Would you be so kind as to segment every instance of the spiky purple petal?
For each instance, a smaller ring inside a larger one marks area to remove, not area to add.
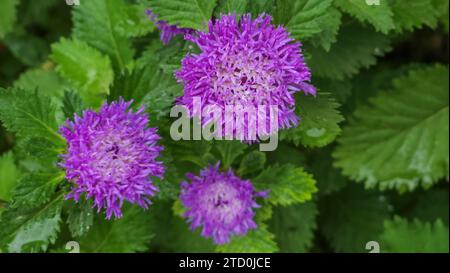
[[[207,238],[212,238],[216,244],[223,244],[229,242],[231,235],[245,235],[250,229],[255,229],[257,225],[254,220],[255,213],[252,209],[260,207],[255,201],[255,197],[264,197],[268,194],[265,192],[256,192],[250,180],[243,180],[233,174],[232,170],[225,172],[219,172],[219,163],[212,167],[212,165],[201,171],[199,177],[189,173],[186,175],[190,182],[183,181],[181,185],[182,189],[180,196],[181,201],[183,205],[187,209],[183,216],[189,220],[191,229],[195,229],[201,226],[202,230],[201,235]]]
[[[182,61],[182,68],[175,73],[177,80],[184,85],[184,95],[178,98],[177,103],[186,106],[193,116],[198,116],[193,106],[194,98],[201,98],[202,106],[215,105],[221,107],[225,117],[225,105],[239,105],[245,107],[253,107],[274,105],[278,110],[278,126],[264,130],[266,134],[274,133],[280,128],[288,128],[292,126],[297,126],[299,119],[294,112],[295,106],[294,93],[300,91],[315,95],[316,90],[310,83],[311,73],[303,58],[300,42],[295,41],[282,26],[273,26],[271,22],[272,18],[264,13],[252,21],[251,14],[246,14],[239,19],[234,15],[222,15],[219,19],[210,21],[208,25],[208,32],[197,32],[193,34],[186,34],[184,38],[197,44],[201,51],[198,55],[187,55]],[[269,113],[268,108],[261,118],[265,118],[268,125]],[[221,127],[225,128],[223,119]],[[226,135],[224,129],[222,137]]]
[[[60,128],[60,132],[67,141],[68,148],[66,154],[62,155],[63,161],[60,165],[66,170],[66,179],[72,182],[74,186],[66,198],[73,198],[76,202],[83,194],[87,198],[92,198],[98,211],[105,207],[107,219],[113,215],[119,219],[122,215],[121,208],[124,201],[136,204],[146,209],[151,202],[149,198],[155,195],[158,190],[149,178],[153,176],[162,177],[164,170],[162,163],[156,160],[163,148],[157,145],[159,138],[156,128],[148,128],[148,117],[142,108],[135,112],[129,109],[132,102],[126,102],[121,99],[117,102],[105,103],[98,112],[91,110],[85,110],[81,117],[75,115],[73,122],[69,120]]]

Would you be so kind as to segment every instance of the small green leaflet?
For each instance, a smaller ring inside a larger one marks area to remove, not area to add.
[[[221,160],[221,166],[224,170],[225,169],[229,168],[234,161],[241,155],[242,155],[247,147],[247,145],[240,142],[241,141],[229,140],[224,140],[222,141],[216,141],[214,146],[217,150],[220,156]]]
[[[314,183],[316,183],[313,177],[302,169],[289,164],[284,165],[278,165],[270,166],[260,173],[257,177],[253,179],[253,183],[258,190],[269,190],[268,200],[271,204],[284,206],[296,203],[301,203],[312,199],[312,194],[318,191]]]
[[[0,158],[0,201],[9,201],[11,198],[13,189],[16,184],[19,177],[19,171],[14,162],[14,158],[12,152],[8,152],[1,155]]]
[[[386,34],[395,27],[393,19],[393,13],[389,6],[388,0],[379,0],[379,5],[368,5],[366,0],[335,0],[334,3],[338,8],[347,13],[355,17],[362,22],[368,22],[374,26],[376,30]],[[363,35],[358,37],[364,37]]]
[[[49,53],[49,47],[46,42],[42,37],[30,35],[24,29],[17,27],[6,36],[2,42],[6,45],[13,55],[25,65],[31,67],[39,65],[45,61]]]
[[[19,3],[19,1],[17,0],[4,0],[0,1],[0,39],[3,39],[5,35],[12,31],[17,19],[17,12],[16,7]]]
[[[104,219],[104,215],[100,214],[96,216],[93,224],[89,231],[79,238],[80,251],[93,253],[102,252],[127,253],[134,252],[142,252],[147,250],[152,237],[151,228],[149,221],[149,214],[145,213],[139,206],[125,206],[122,210],[124,215],[121,219],[109,220]]]
[[[235,13],[239,16],[245,13],[246,13],[248,5],[249,5],[249,1],[254,2],[251,0],[220,0],[219,3],[218,7],[215,9],[215,13],[218,18],[220,14],[226,14]]]
[[[322,233],[329,241],[333,249],[337,252],[366,252],[365,246],[367,242],[376,240],[383,230],[383,220],[390,216],[389,205],[385,197],[379,194],[375,191],[365,190],[361,185],[347,184],[349,185],[338,193],[325,196],[319,200],[319,227]]]
[[[440,25],[442,25],[444,32],[444,33],[448,34],[449,32],[449,1],[447,0],[432,0],[432,3],[437,13],[439,24]]]
[[[214,251],[214,245],[211,239],[206,239],[200,235],[200,228],[193,231],[191,230],[185,220],[179,216],[182,210],[180,202],[174,202],[174,205],[169,201],[161,201],[153,203],[149,216],[151,220],[149,225],[150,229],[155,235],[151,242],[150,247],[150,252],[174,252],[178,253],[187,252],[195,253],[200,252],[205,253]],[[174,214],[170,212],[174,210]]]
[[[261,171],[263,169],[266,162],[266,154],[262,152],[256,150],[246,154],[242,159],[239,168],[237,172],[239,176],[243,176]]]
[[[136,104],[142,104],[146,106],[150,112],[160,118],[168,116],[169,111],[173,101],[176,96],[181,94],[182,87],[178,84],[176,82],[172,74],[166,73],[159,67],[160,63],[155,60],[149,60],[144,64],[140,62],[135,66],[131,72],[127,71],[123,72],[115,78],[114,83],[111,89],[109,100],[117,100],[120,96],[126,100],[133,99]]]
[[[277,23],[283,23],[290,33],[293,38],[302,41],[315,35],[323,32],[331,27],[331,33],[336,34],[337,30],[330,24],[336,22],[333,17],[328,12],[332,4],[332,0],[277,0],[276,19]],[[340,27],[338,23],[336,27]]]
[[[275,207],[273,210],[273,216],[269,222],[269,230],[273,231],[275,235],[275,239],[279,247],[281,252],[303,253],[308,251],[312,247],[314,236],[314,232],[317,226],[316,223],[316,217],[318,213],[317,207],[314,202],[307,202],[303,204],[298,204],[286,207]]]
[[[21,89],[15,88],[7,90],[0,88],[0,119],[5,127],[16,134],[21,137],[27,137],[31,135],[38,137],[42,137],[60,145],[64,145],[65,141],[57,132],[57,125],[55,117],[55,108],[52,104],[50,98],[44,95],[37,90],[32,92]]]
[[[173,25],[183,28],[189,28],[199,30],[204,30],[207,26],[207,22],[211,19],[214,8],[216,4],[216,0],[150,0],[149,5],[151,9],[157,17],[158,20],[166,21]]]
[[[61,211],[64,194],[59,194],[51,201],[42,207],[34,209],[8,209],[1,215],[0,222],[0,249],[10,252],[38,252],[45,251],[50,243],[54,243],[60,228],[59,226],[61,218]]]
[[[249,0],[248,4],[248,8],[254,18],[255,18],[262,13],[273,14],[273,12],[275,8],[275,0]]]
[[[266,224],[260,223],[257,229],[249,231],[246,235],[242,236],[234,236],[231,238],[231,242],[223,245],[219,245],[215,248],[217,252],[226,253],[272,253],[278,251],[278,248],[274,240],[274,235],[268,231]]]
[[[434,188],[426,191],[417,196],[417,200],[413,208],[409,210],[406,215],[408,219],[412,219],[416,218],[422,221],[433,222],[438,219],[442,220],[444,224],[448,227],[449,223],[449,194],[448,189],[444,187],[445,188]]]
[[[341,21],[342,15],[340,11],[335,8],[331,7],[326,14],[323,19],[322,27],[323,31],[317,34],[313,35],[310,39],[311,43],[316,47],[321,46],[326,52],[330,51],[332,46],[337,40],[337,35],[341,25]]]
[[[169,141],[165,140],[168,141],[163,145],[169,149],[175,162],[177,166],[182,167],[185,165],[181,162],[189,162],[195,164],[199,167],[203,168],[206,164],[204,156],[210,153],[212,147],[211,142],[202,140],[200,141],[188,141],[190,142],[182,141]]]
[[[75,114],[79,116],[81,116],[84,106],[80,96],[76,92],[72,91],[67,91],[67,89],[64,93],[63,102],[63,111],[65,115],[66,118],[73,119]]]
[[[448,68],[441,65],[435,65],[425,69],[413,70],[406,76],[394,80],[392,91],[382,93],[372,99],[371,106],[359,107],[354,114],[355,118],[344,130],[342,137],[338,140],[340,144],[334,154],[336,167],[342,168],[344,174],[357,181],[364,181],[367,187],[379,186],[380,189],[395,188],[401,191],[414,190],[421,182],[423,186],[428,187],[440,179],[448,175],[448,166],[449,162],[448,149],[449,130],[448,107]]]
[[[70,207],[68,211],[68,215],[67,222],[72,236],[76,237],[80,237],[88,232],[93,224],[94,216],[94,210],[92,207],[92,200],[87,200],[81,199],[76,203],[73,201],[70,202]]]
[[[62,100],[64,89],[70,87],[69,83],[68,83],[57,74],[54,70],[35,69],[31,69],[21,74],[18,80],[14,82],[14,87],[32,90],[38,88],[42,92],[52,98],[52,102],[56,104]]]
[[[89,0],[78,6],[74,6],[73,19],[74,24],[73,33],[73,37],[84,41],[93,47],[108,55],[111,59],[114,67],[121,71],[130,66],[133,61],[134,50],[132,47],[131,41],[124,33],[126,24],[132,22],[133,18],[129,19],[129,14],[126,12],[129,6],[125,5],[124,0]]]
[[[344,120],[338,109],[340,105],[337,101],[327,93],[320,93],[315,97],[298,93],[296,96],[296,113],[300,118],[299,125],[290,129],[281,131],[280,139],[291,141],[296,145],[300,145],[301,144],[308,147],[322,147],[330,143],[340,134],[341,130],[338,124]]]
[[[131,5],[127,5],[125,9],[126,13],[125,19],[117,27],[117,31],[124,36],[131,37],[141,37],[155,30],[155,26],[150,22],[149,18],[146,14],[147,5],[143,4],[133,4]]]
[[[23,175],[23,176],[17,184],[13,192],[12,202],[10,205],[11,208],[34,208],[43,204],[50,200],[53,195],[55,191],[57,186],[64,180],[65,172],[50,172],[48,173],[31,173]]]
[[[313,46],[309,43],[305,43],[304,51],[312,56],[307,62],[311,69],[312,73],[315,77],[320,77],[338,80],[343,80],[356,74],[363,68],[368,68],[376,63],[376,57],[382,56],[391,49],[389,38],[368,28],[355,24],[349,24],[340,28],[337,38],[337,42],[333,44],[328,52],[324,49]]]
[[[435,28],[437,24],[438,20],[438,12],[433,5],[433,0],[415,0],[401,1],[389,0],[390,5],[394,15],[394,20],[396,31],[400,31],[404,30],[411,31],[415,28],[419,28],[423,25],[433,28]]]
[[[432,223],[427,222],[423,223],[416,219],[416,220],[410,222],[397,216],[392,220],[385,221],[383,234],[380,237],[380,252],[415,253],[449,253],[449,229],[443,224],[441,220],[437,220]]]
[[[58,74],[56,71],[52,70],[40,69],[30,69],[21,74],[18,80],[15,81],[13,85],[14,87],[28,90],[32,90],[37,89],[46,95],[49,96],[53,104],[57,107],[56,112],[56,116],[58,122],[64,120],[62,116],[63,116],[61,109],[64,90],[67,89],[72,88],[70,84],[60,76]]]
[[[52,45],[52,59],[58,64],[57,71],[66,79],[79,89],[79,93],[86,106],[99,107],[107,94],[109,93],[109,87],[113,80],[113,71],[108,57],[103,55],[98,51],[87,44],[79,40],[69,40],[62,38],[59,42]]]
[[[322,149],[318,149],[314,151],[310,158],[308,170],[312,173],[317,182],[318,193],[320,197],[321,196],[332,194],[340,190],[347,184],[349,180],[341,174],[341,171],[333,166],[333,159],[331,155],[334,144]]]

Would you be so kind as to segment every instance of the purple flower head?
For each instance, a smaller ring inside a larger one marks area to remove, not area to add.
[[[291,38],[284,27],[271,25],[271,16],[263,14],[252,21],[251,14],[246,14],[239,19],[234,15],[222,15],[219,19],[210,21],[208,25],[209,32],[197,32],[193,34],[186,34],[184,38],[197,44],[201,51],[198,55],[188,54],[182,61],[182,68],[175,73],[177,80],[184,85],[184,93],[177,101],[178,105],[184,105],[189,109],[192,116],[200,116],[193,106],[194,98],[201,98],[202,108],[212,105],[218,106],[225,112],[225,106],[233,105],[248,108],[262,106],[266,107],[264,112],[257,111],[258,119],[263,118],[262,124],[270,128],[261,128],[265,135],[276,132],[280,128],[288,128],[293,125],[297,126],[299,119],[294,112],[295,106],[294,92],[302,91],[307,94],[315,94],[317,90],[309,83],[311,79],[311,73],[304,60],[301,49],[301,43]],[[269,126],[269,106],[277,107],[277,126]],[[202,121],[204,126],[208,119]],[[222,119],[222,129],[225,124]],[[245,123],[241,126],[247,127]]]
[[[248,180],[243,180],[236,176],[231,170],[223,173],[219,172],[219,162],[215,166],[210,166],[200,172],[200,176],[196,176],[192,174],[188,173],[187,178],[191,180],[191,184],[184,181],[181,183],[182,191],[180,197],[182,203],[187,209],[183,216],[189,219],[191,230],[201,226],[203,227],[201,235],[207,238],[212,237],[216,244],[223,244],[229,242],[231,235],[245,235],[249,229],[256,229],[257,225],[253,219],[255,214],[252,208],[258,208],[259,206],[255,201],[255,197],[265,197],[267,192],[255,192],[252,183]]]
[[[193,33],[194,31],[193,29],[185,28],[180,28],[175,25],[171,25],[164,21],[157,20],[157,16],[150,10],[146,10],[146,14],[148,15],[150,20],[154,22],[156,26],[160,31],[160,38],[164,45],[167,45],[175,35],[183,35]]]
[[[112,214],[119,219],[122,215],[121,208],[125,200],[131,203],[135,203],[146,209],[151,202],[148,198],[155,195],[158,190],[152,183],[149,177],[154,176],[162,178],[164,171],[162,163],[156,160],[163,148],[157,145],[157,141],[161,138],[156,134],[157,128],[148,128],[148,117],[145,113],[143,107],[136,112],[129,109],[132,101],[126,102],[122,98],[117,102],[105,103],[97,113],[91,110],[84,110],[82,117],[75,115],[74,122],[67,120],[65,125],[60,127],[60,132],[67,141],[68,145],[67,153],[62,155],[63,161],[61,165],[66,171],[66,178],[75,185],[65,199],[73,198],[77,202],[82,194],[86,194],[86,198],[92,198],[98,211],[105,207],[107,219],[111,218]]]

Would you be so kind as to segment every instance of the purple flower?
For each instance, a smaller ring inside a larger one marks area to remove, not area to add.
[[[128,109],[133,101],[127,102],[120,98],[119,102],[105,103],[98,113],[91,110],[84,110],[82,117],[75,115],[74,122],[67,120],[65,125],[61,126],[60,132],[68,142],[68,152],[62,156],[64,161],[60,164],[66,171],[66,178],[75,184],[66,199],[72,198],[77,202],[82,194],[86,194],[86,198],[92,198],[98,211],[105,207],[107,220],[111,218],[112,214],[118,219],[122,216],[121,208],[125,200],[131,203],[135,203],[146,209],[151,202],[148,198],[155,195],[158,190],[152,183],[149,177],[154,176],[162,178],[164,171],[162,163],[155,160],[163,148],[157,145],[157,141],[161,138],[156,134],[157,128],[148,128],[148,119],[143,107],[136,112]]]
[[[157,20],[157,16],[150,10],[146,10],[146,14],[149,16],[150,20],[154,22],[156,26],[160,31],[160,38],[164,45],[167,45],[171,40],[174,36],[179,35],[189,34],[195,31],[193,29],[185,28],[180,28],[175,25],[171,25],[164,21]]]
[[[255,197],[265,197],[267,192],[255,192],[252,183],[248,180],[243,180],[233,174],[232,170],[222,173],[218,171],[220,163],[215,166],[210,166],[200,172],[200,176],[196,176],[190,173],[185,176],[192,181],[189,183],[183,181],[181,185],[182,189],[180,197],[182,203],[187,209],[183,216],[187,218],[190,223],[191,230],[201,226],[203,227],[201,235],[208,238],[211,236],[216,244],[223,244],[229,242],[231,234],[242,235],[246,234],[248,230],[258,227],[253,218],[255,214],[252,208],[257,208],[260,206],[254,201]]]
[[[294,112],[295,106],[294,92],[302,91],[307,94],[315,94],[317,90],[309,83],[311,79],[311,73],[304,60],[301,49],[301,43],[289,37],[289,33],[281,26],[272,26],[270,16],[263,14],[252,21],[251,14],[246,14],[239,19],[234,15],[223,15],[217,20],[211,20],[208,25],[209,32],[197,32],[193,34],[186,34],[184,38],[197,44],[201,51],[198,55],[187,55],[182,61],[182,68],[174,74],[179,82],[184,85],[184,93],[177,101],[178,105],[184,105],[190,110],[191,116],[200,116],[199,112],[194,109],[194,98],[201,98],[202,108],[212,105],[219,106],[224,112],[227,105],[241,106],[249,108],[264,105],[266,110],[262,114],[258,111],[257,116],[264,119],[261,124],[269,127],[269,105],[277,109],[277,125],[270,128],[260,128],[265,135],[276,132],[280,128],[288,128],[293,125],[297,126],[299,119]],[[224,120],[222,118],[222,128],[226,128]],[[203,126],[209,120],[202,120]],[[249,124],[243,124],[246,130]],[[225,129],[221,135],[225,136]]]

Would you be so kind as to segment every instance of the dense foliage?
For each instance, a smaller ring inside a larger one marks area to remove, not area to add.
[[[365,245],[370,241],[378,242],[381,252],[448,252],[449,238],[449,146],[448,0],[80,0],[80,5],[70,5],[58,0],[0,0],[0,252],[69,252],[67,242],[76,241],[83,252],[369,252]],[[283,25],[297,41],[301,42],[306,63],[311,68],[312,83],[317,89],[317,96],[296,93],[296,114],[300,117],[299,126],[281,130],[279,147],[273,152],[260,152],[258,146],[234,141],[173,141],[170,136],[170,109],[176,98],[183,94],[183,86],[173,77],[186,53],[198,53],[198,46],[178,35],[167,44],[161,43],[158,28],[145,12],[150,8],[158,19],[181,28],[203,30],[210,19],[229,13],[258,15],[264,13],[271,15],[275,24]],[[134,100],[132,107],[136,110],[145,105],[152,127],[157,127],[164,150],[159,158],[166,167],[164,179],[152,178],[153,182],[159,189],[147,211],[136,205],[124,204],[122,219],[105,219],[105,213],[94,210],[90,199],[77,202],[65,198],[72,186],[60,164],[61,157],[67,150],[67,144],[58,129],[68,119],[88,108],[98,110],[105,100],[114,101],[121,98]],[[255,221],[258,227],[241,236],[233,236],[229,243],[219,245],[201,236],[199,230],[191,231],[183,215],[184,209],[180,200],[180,185],[188,172],[198,175],[200,170],[220,160],[222,171],[230,168],[241,178],[251,180],[257,190],[270,190],[267,198],[258,199]]]

